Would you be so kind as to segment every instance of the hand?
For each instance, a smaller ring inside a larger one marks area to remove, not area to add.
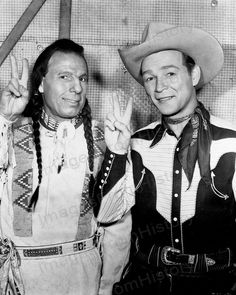
[[[0,100],[0,114],[10,121],[14,121],[24,110],[29,100],[29,93],[27,89],[27,85],[29,74],[29,65],[27,59],[23,59],[22,74],[20,79],[19,77],[18,68],[16,59],[13,55],[10,56],[11,66],[11,78],[8,84],[3,91]]]
[[[126,109],[123,115],[121,114],[121,110],[119,102],[117,95],[113,95],[111,101],[113,112],[108,114],[105,123],[105,138],[106,144],[110,151],[119,154],[123,154],[127,153],[130,142],[131,135],[130,124],[132,112],[132,106],[133,100],[130,96],[127,103]]]

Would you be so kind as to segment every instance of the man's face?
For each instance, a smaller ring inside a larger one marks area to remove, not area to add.
[[[142,73],[145,89],[148,95],[154,104],[163,115],[170,116],[174,118],[179,118],[192,113],[197,103],[195,92],[193,86],[196,85],[192,76],[188,71],[183,61],[183,56],[181,52],[174,50],[166,50],[147,56],[142,63]]]
[[[43,79],[38,91],[43,92],[44,105],[46,113],[51,116],[59,122],[68,119],[75,117],[82,109],[85,103],[88,79],[87,66],[85,60],[81,57],[73,53],[68,53],[56,52],[51,57],[48,64],[48,71]]]

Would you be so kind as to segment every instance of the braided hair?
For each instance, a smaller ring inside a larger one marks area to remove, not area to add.
[[[36,204],[38,200],[39,194],[39,187],[41,183],[42,179],[42,159],[40,139],[40,120],[42,112],[43,106],[43,98],[42,94],[38,90],[40,85],[48,70],[48,65],[49,61],[53,54],[57,52],[68,53],[73,53],[83,58],[87,67],[87,63],[84,56],[84,48],[78,44],[69,39],[59,39],[54,42],[50,45],[44,49],[37,59],[35,63],[31,74],[30,85],[30,100],[25,110],[23,115],[32,118],[33,124],[33,135],[36,152],[37,161],[38,169],[38,185],[34,193],[31,198],[29,205],[29,208],[35,209]],[[87,99],[81,113],[83,121],[84,127],[84,135],[86,140],[89,158],[89,167],[91,175],[90,179],[89,190],[89,194],[91,197],[94,180],[92,174],[94,166],[94,150],[93,146],[92,123],[91,110],[89,105]]]
[[[95,180],[93,176],[94,164],[94,143],[92,131],[92,122],[91,109],[88,103],[87,98],[84,107],[82,111],[82,118],[84,126],[84,135],[86,140],[88,152],[88,161],[90,173],[89,190],[89,196],[91,205],[93,205],[92,195],[93,191],[94,183],[95,185]]]

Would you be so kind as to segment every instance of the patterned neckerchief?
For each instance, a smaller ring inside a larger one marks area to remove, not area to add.
[[[201,177],[205,183],[209,184],[211,183],[210,168],[210,149],[212,138],[209,119],[210,117],[209,113],[201,102],[198,102],[198,105],[195,110],[181,134],[178,146],[179,148],[178,158],[184,170],[189,182],[189,187],[191,184],[194,170],[196,162],[198,161],[200,170]],[[166,131],[170,135],[175,136],[174,132],[171,130],[163,119],[161,125],[159,125],[157,129],[150,147],[152,147],[157,144],[165,134]]]

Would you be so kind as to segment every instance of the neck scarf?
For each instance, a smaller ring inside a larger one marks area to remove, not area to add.
[[[198,161],[200,172],[201,177],[204,182],[209,185],[211,183],[210,168],[210,148],[212,140],[212,134],[210,126],[210,116],[208,111],[204,108],[203,104],[199,102],[199,104],[196,108],[191,118],[188,123],[183,130],[179,145],[180,149],[179,154],[179,160],[188,179],[190,188],[192,180],[195,167],[197,161]]]
[[[175,124],[173,125],[181,123],[188,120],[192,117],[193,114],[188,114],[190,115],[187,115],[183,117],[175,119],[170,118],[166,116],[163,116],[163,121],[164,119],[165,123],[170,124]]]

